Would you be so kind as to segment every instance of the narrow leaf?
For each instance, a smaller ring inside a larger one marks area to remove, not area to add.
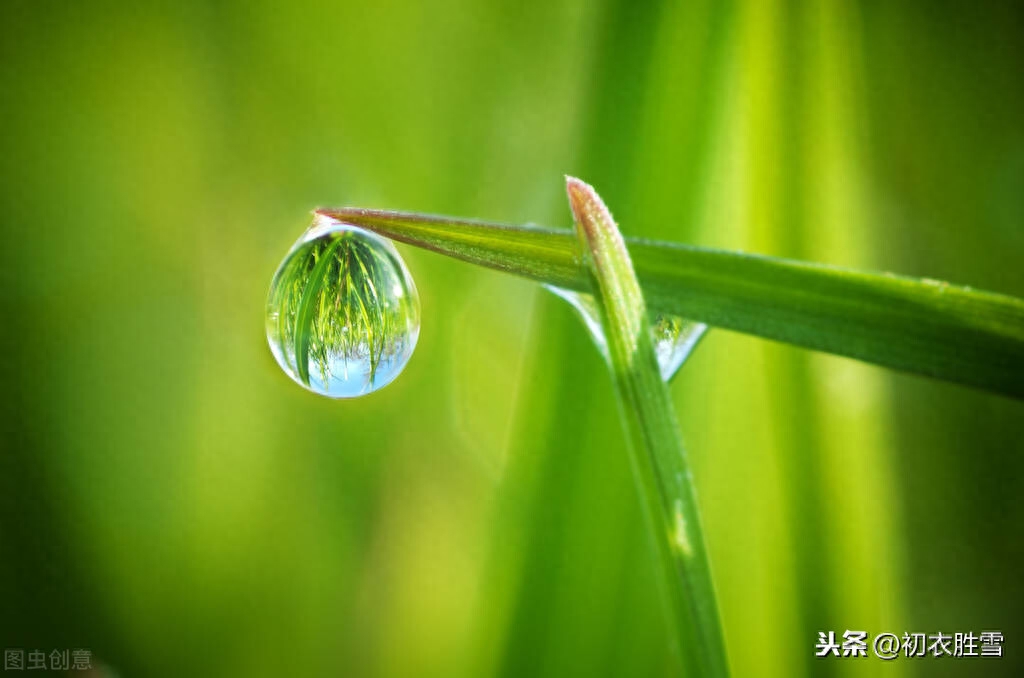
[[[708,324],[1024,399],[1024,300],[930,280],[855,271],[818,264],[662,242],[626,240],[645,298],[652,311],[676,315]],[[514,226],[402,212],[345,208],[318,210],[323,214],[385,236],[476,264],[527,277],[567,289],[589,292],[589,282],[576,240],[571,232],[537,227]]]
[[[599,310],[621,412],[627,430],[632,462],[646,518],[652,529],[667,605],[687,675],[721,677],[729,674],[718,610],[696,502],[684,449],[669,394],[658,365],[642,292],[623,240],[607,208],[589,185],[569,177],[566,185],[580,240],[587,254],[587,268]]]
[[[296,366],[300,379],[308,386],[310,382],[309,369],[309,353],[313,335],[311,328],[313,323],[313,315],[317,305],[316,301],[324,284],[328,269],[336,251],[343,242],[340,238],[332,242],[330,246],[323,251],[316,263],[303,292],[296,311],[293,334],[295,341]]]

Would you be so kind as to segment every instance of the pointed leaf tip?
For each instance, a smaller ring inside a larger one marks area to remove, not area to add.
[[[594,239],[599,233],[614,230],[614,220],[608,208],[592,186],[577,178],[566,175],[566,187],[571,209],[578,227],[583,228],[588,239]]]
[[[647,329],[645,303],[624,241],[609,211],[603,201],[592,187],[579,179],[567,176],[566,183],[569,200],[576,224],[577,234],[586,255],[596,296],[607,315],[607,323],[615,328],[608,339],[614,355],[617,340],[622,339],[622,354],[618,360],[619,364],[630,365],[636,353],[641,335],[648,338],[647,343],[649,351],[649,333]]]

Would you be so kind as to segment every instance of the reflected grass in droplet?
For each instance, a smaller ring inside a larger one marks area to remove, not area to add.
[[[407,364],[418,338],[420,315],[418,295],[414,283],[397,251],[389,241],[363,230],[320,216],[286,256],[272,282],[267,307],[267,335],[273,354],[285,372],[304,387],[330,397],[353,397],[374,391],[392,382]]]
[[[688,320],[675,315],[656,314],[651,322],[651,332],[656,356],[663,381],[670,382],[691,354],[708,329],[706,324]],[[588,329],[605,362],[609,362],[607,339],[602,328],[599,309],[593,295],[549,285],[543,285],[552,293],[568,302],[576,311]]]

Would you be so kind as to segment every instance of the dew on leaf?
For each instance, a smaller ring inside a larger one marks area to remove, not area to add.
[[[318,214],[312,225],[291,248],[273,277],[267,302],[266,329],[269,345],[278,364],[293,380],[313,392],[333,398],[351,398],[371,393],[391,383],[407,365],[417,342],[420,325],[420,308],[417,290],[407,268],[391,242],[369,232]]]
[[[663,314],[658,314],[653,317],[651,324],[652,339],[662,379],[666,382],[671,381],[709,328],[706,324],[687,320],[678,316]],[[599,309],[593,295],[548,285],[544,285],[548,290],[566,301],[577,311],[606,362],[610,362],[607,341],[602,328]]]
[[[675,315],[657,314],[652,321],[652,333],[655,351],[663,380],[669,383],[706,333],[708,328],[706,324],[687,320]]]

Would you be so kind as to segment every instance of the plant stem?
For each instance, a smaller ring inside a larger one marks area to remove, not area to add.
[[[661,242],[626,240],[637,275],[651,310],[792,344],[983,389],[1024,399],[1024,300],[937,281],[854,271],[817,264]],[[436,251],[459,259],[578,291],[589,291],[589,279],[574,236],[569,231],[498,224],[411,213],[351,208],[317,210],[318,212],[393,239]]]
[[[569,177],[566,183],[580,241],[584,248],[593,291],[599,306],[620,407],[628,435],[632,461],[646,517],[651,528],[677,646],[688,675],[715,677],[728,676],[728,665],[717,605],[691,477],[669,394],[657,363],[643,296],[623,240],[607,208],[589,185]]]

